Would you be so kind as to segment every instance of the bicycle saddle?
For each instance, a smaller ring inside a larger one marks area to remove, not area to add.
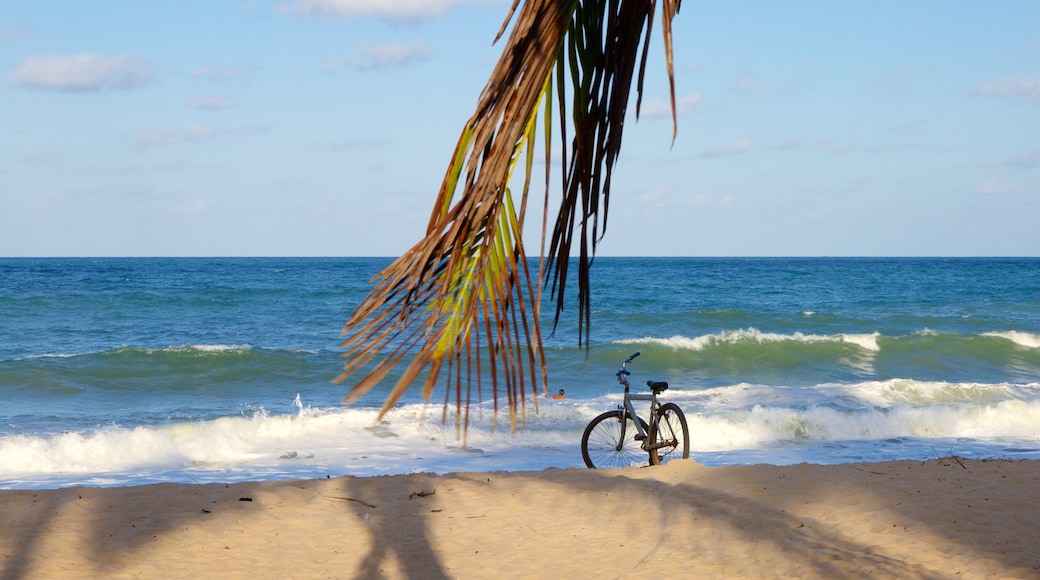
[[[647,386],[653,391],[655,395],[659,394],[668,388],[668,383],[664,381],[659,381],[647,380]]]

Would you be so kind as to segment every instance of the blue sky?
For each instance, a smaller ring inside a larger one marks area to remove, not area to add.
[[[0,0],[0,256],[398,255],[419,238],[458,135],[499,53],[491,43],[508,9],[503,0],[323,0],[142,2],[138,0],[90,2]],[[642,118],[626,124],[625,146],[616,172],[608,231],[599,251],[604,255],[765,256],[1040,255],[1040,3],[1034,0],[972,1],[685,1],[675,24],[676,85],[680,105],[679,134],[673,146],[659,36],[654,38]],[[538,238],[532,227],[529,254],[536,255]],[[541,207],[541,190],[534,191],[533,208]]]

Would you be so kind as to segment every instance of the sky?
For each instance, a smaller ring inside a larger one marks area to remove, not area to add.
[[[87,2],[0,0],[0,256],[397,256],[420,239],[456,141],[499,55],[493,39],[509,9],[507,0],[212,0]],[[624,146],[615,173],[607,231],[597,253],[606,256],[1040,256],[1040,3],[1035,0],[812,1],[685,0],[673,26],[679,133],[673,143],[659,19],[655,24],[641,116],[626,120]],[[532,189],[528,255],[537,255],[543,188]]]

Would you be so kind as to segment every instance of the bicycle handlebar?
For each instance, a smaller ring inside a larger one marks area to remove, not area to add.
[[[634,359],[640,355],[638,351],[631,355],[624,361],[622,367],[618,371],[616,375],[620,384],[626,385],[626,390],[628,387],[628,382],[626,377],[631,374],[625,367]]]

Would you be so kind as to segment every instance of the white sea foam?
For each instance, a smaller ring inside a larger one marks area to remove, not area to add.
[[[1016,439],[1038,447],[1040,439],[1036,426],[1040,420],[1040,401],[1002,401],[992,405],[952,405],[923,408],[907,406],[851,412],[826,407],[790,408],[756,406],[751,409],[720,414],[688,416],[694,449],[701,451],[722,451],[800,442],[873,441],[904,438],[939,439]]]
[[[1018,441],[1020,445],[1040,451],[1040,434],[1035,427],[1040,421],[1040,384],[986,384],[891,380],[866,382],[852,385],[821,385],[809,388],[779,387],[743,384],[700,391],[672,391],[674,400],[686,409],[694,448],[702,452],[731,452],[735,450],[824,442],[860,441],[859,446],[867,449],[868,442],[905,438],[989,441]]]
[[[177,353],[204,353],[209,354],[214,353],[243,352],[251,350],[252,346],[248,344],[186,344],[186,345],[151,348],[141,348],[124,346],[107,352],[142,352],[146,354]],[[73,353],[46,353],[17,357],[12,360],[25,360],[53,358],[63,359],[102,354],[98,352]]]
[[[599,413],[617,408],[621,394],[613,392],[596,398],[538,402],[537,413],[531,401],[514,430],[506,413],[495,414],[488,402],[471,407],[466,436],[449,407],[447,422],[441,421],[444,408],[439,404],[408,404],[395,407],[379,422],[376,408],[313,408],[296,398],[291,414],[273,415],[259,410],[251,416],[229,416],[213,420],[134,428],[112,426],[95,431],[34,436],[18,435],[0,437],[0,487],[137,484],[158,481],[215,482],[334,475],[376,475],[385,473],[514,470],[536,470],[551,467],[582,467],[579,444],[584,426]],[[1004,441],[1040,452],[1040,384],[984,384],[891,380],[795,387],[744,384],[700,390],[673,388],[661,398],[679,404],[686,412],[690,427],[692,456],[723,453],[716,460],[726,462],[754,450],[768,458],[767,450],[784,449],[783,458],[794,461],[827,460],[814,446],[838,441],[862,456],[891,439]],[[645,413],[645,404],[636,405],[637,413]]]
[[[867,381],[849,384],[824,384],[807,387],[797,387],[742,384],[698,390],[669,389],[667,397],[684,405],[711,414],[750,408],[755,406],[803,408],[814,406],[826,406],[851,409],[892,408],[898,406],[912,406],[926,408],[957,404],[978,406],[1010,401],[1040,401],[1040,383],[1016,384],[1007,383],[991,384],[969,382],[963,383],[901,379],[891,379],[883,381]]]
[[[679,335],[668,338],[645,337],[641,338],[616,340],[615,344],[655,344],[680,349],[700,351],[717,344],[736,344],[742,342],[768,343],[773,342],[827,343],[842,342],[852,344],[864,350],[875,352],[881,350],[878,341],[880,333],[843,334],[827,335],[805,334],[799,332],[788,334],[762,332],[754,327],[717,334],[709,334],[691,338]]]
[[[991,332],[983,333],[983,336],[990,336],[1002,338],[1009,340],[1021,346],[1029,348],[1036,348],[1040,349],[1040,334],[1036,334],[1018,331],[1007,331],[1003,332]]]
[[[377,409],[313,409],[296,400],[296,414],[272,416],[260,410],[252,417],[223,417],[216,420],[134,428],[109,427],[95,431],[36,436],[16,435],[0,438],[0,488],[22,485],[26,482],[85,483],[100,485],[107,481],[143,483],[151,473],[179,473],[190,481],[221,481],[282,476],[365,475],[406,472],[504,469],[517,470],[575,466],[580,430],[595,413],[574,402],[542,402],[538,414],[531,408],[514,434],[506,413],[496,415],[488,406],[476,405],[470,414],[468,434],[451,418],[442,424],[442,405],[409,404],[395,408],[377,423]]]
[[[248,344],[188,344],[181,346],[171,346],[162,348],[150,349],[142,349],[148,353],[171,352],[177,353],[190,352],[213,353],[238,352],[251,350],[252,346]]]
[[[986,404],[1010,400],[1032,399],[1037,397],[1037,384],[1023,385],[968,383],[954,383],[939,381],[922,381],[898,379],[883,381],[870,381],[842,387],[848,391],[851,395],[868,404],[886,407],[896,405],[926,406],[956,404]]]
[[[18,361],[23,360],[42,359],[53,358],[72,358],[79,355],[74,354],[70,353],[43,353],[36,355],[30,355],[23,357],[16,357],[12,360]]]

